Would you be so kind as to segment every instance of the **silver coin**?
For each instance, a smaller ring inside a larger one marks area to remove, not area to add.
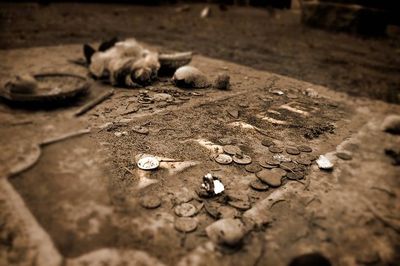
[[[218,154],[214,159],[217,163],[225,165],[230,164],[232,161],[232,157],[226,154]]]
[[[144,156],[138,160],[137,165],[140,169],[145,170],[151,170],[155,169],[159,167],[159,161],[156,157],[152,156]]]

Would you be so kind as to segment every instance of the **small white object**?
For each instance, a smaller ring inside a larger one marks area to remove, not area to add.
[[[284,95],[284,92],[280,90],[273,90],[272,93],[278,95]]]
[[[210,6],[209,8],[208,6],[204,8],[201,12],[200,17],[203,18],[209,17],[210,13]]]
[[[137,165],[140,169],[145,170],[151,170],[155,169],[159,167],[159,161],[156,157],[152,156],[144,156],[138,160]]]
[[[219,180],[213,180],[214,186],[214,192],[216,195],[222,193],[224,191],[224,187],[223,183]]]
[[[320,155],[317,161],[316,161],[318,165],[319,168],[325,170],[331,170],[333,168],[333,164],[332,163],[326,156],[322,155]]]

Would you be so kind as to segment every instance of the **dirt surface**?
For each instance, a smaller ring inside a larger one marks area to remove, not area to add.
[[[91,94],[65,107],[56,109],[26,110],[1,104],[0,155],[3,176],[0,185],[1,228],[0,264],[9,265],[276,265],[287,265],[294,257],[311,252],[320,252],[335,265],[395,265],[399,258],[399,184],[398,169],[384,153],[384,148],[399,146],[399,137],[381,131],[380,125],[388,114],[399,113],[399,106],[371,100],[354,98],[316,85],[234,64],[197,55],[191,64],[199,68],[212,80],[220,71],[231,75],[231,91],[220,91],[212,88],[193,90],[177,89],[166,76],[154,84],[139,90],[116,88],[113,96],[92,110],[78,118],[73,115],[83,104],[112,87],[92,81]],[[258,178],[239,164],[219,165],[213,157],[220,152],[223,144],[231,143],[237,146],[257,164],[275,155],[261,141],[268,139],[283,149],[281,155],[294,161],[301,159],[313,160],[323,153],[334,163],[334,171],[321,171],[314,163],[301,168],[305,178],[295,181],[285,177],[279,187],[261,191],[254,190],[249,184]],[[88,70],[69,61],[81,57],[81,45],[54,46],[0,51],[1,58],[0,79],[2,85],[18,70],[38,72],[65,71],[86,76]],[[236,218],[244,223],[245,233],[234,247],[220,246],[207,235],[206,228],[218,220],[210,214],[210,207],[223,214],[221,218]],[[196,231],[185,233],[176,230],[177,209],[184,201],[195,206],[196,213],[191,214],[197,223]],[[222,195],[207,199],[197,196],[203,176],[212,172],[226,187]],[[160,168],[152,171],[139,170],[134,157],[144,153],[176,160],[172,162],[161,162]],[[91,133],[51,144],[36,146],[51,138],[90,127]],[[168,93],[173,101],[143,103],[143,94],[154,98],[157,93]],[[150,209],[143,207],[143,196],[159,197],[160,206]],[[25,172],[11,176],[17,166],[33,159],[39,159]],[[292,155],[286,152],[286,148],[308,145],[313,151]],[[347,161],[337,158],[335,153],[344,151],[352,155],[352,159]],[[146,128],[149,134],[140,134],[135,129],[138,125]]]
[[[395,36],[379,39],[368,39],[342,34],[330,33],[305,27],[300,22],[300,11],[272,10],[238,7],[228,7],[228,11],[222,11],[216,6],[212,6],[211,16],[206,19],[200,19],[201,5],[191,5],[189,11],[176,12],[176,6],[165,6],[147,7],[123,5],[67,4],[53,4],[42,6],[35,4],[1,4],[0,13],[0,48],[13,48],[97,41],[115,36],[124,37],[135,37],[146,42],[161,45],[164,49],[181,50],[192,50],[211,57],[222,59],[325,86],[335,90],[358,96],[364,96],[391,102],[400,102],[399,90],[400,84],[399,38]]]

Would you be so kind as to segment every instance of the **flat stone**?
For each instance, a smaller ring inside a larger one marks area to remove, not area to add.
[[[259,164],[255,163],[251,163],[253,164],[246,165],[245,168],[246,171],[251,173],[255,173],[261,171],[262,169],[262,168]]]
[[[228,204],[233,207],[239,210],[245,211],[246,210],[247,210],[251,208],[251,203],[248,201],[229,201]]]
[[[225,165],[232,163],[232,157],[226,154],[219,154],[214,158],[216,162],[220,164]]]
[[[227,113],[231,116],[236,119],[239,117],[239,111],[235,109],[231,109],[227,110]]]
[[[241,153],[241,149],[237,146],[231,145],[226,145],[224,146],[223,147],[223,151],[228,154],[230,155],[234,155],[239,154]]]
[[[242,240],[246,234],[246,230],[244,224],[238,219],[226,218],[228,219],[222,219],[215,222],[207,227],[206,230],[207,235],[210,239],[212,241],[217,244],[232,246],[238,245]]]
[[[304,145],[301,145],[296,148],[301,152],[305,152],[307,153],[312,152],[312,148],[308,146]]]
[[[287,153],[293,155],[299,155],[300,153],[300,152],[297,148],[293,147],[287,147],[286,150]]]
[[[247,155],[234,155],[233,157],[233,161],[238,164],[242,165],[246,165],[251,163],[252,161],[251,157]]]
[[[251,181],[249,185],[251,185],[249,186],[255,190],[260,191],[265,191],[269,189],[269,186],[258,179],[254,179],[256,180]]]
[[[141,197],[139,200],[141,206],[145,208],[152,209],[157,208],[161,205],[161,201],[159,197],[157,196],[146,195],[146,196]]]
[[[283,176],[282,173],[278,172],[274,172],[275,169],[271,169],[273,170],[263,170],[257,173],[256,174],[257,178],[258,178],[263,182],[270,186],[271,187],[278,187],[282,184],[281,180]]]
[[[336,156],[341,159],[344,160],[351,160],[352,158],[351,154],[344,152],[339,152],[335,154],[337,155]]]
[[[272,153],[282,153],[283,151],[283,149],[277,146],[274,145],[269,147],[269,151]]]
[[[195,215],[197,212],[197,208],[193,205],[189,203],[184,203],[175,207],[175,213],[177,216],[184,217],[189,217]]]
[[[180,217],[176,219],[174,225],[175,229],[181,232],[187,233],[195,231],[197,229],[198,223],[196,219],[189,217]]]
[[[273,146],[274,144],[274,142],[272,140],[268,139],[263,139],[261,142],[262,145],[268,147]]]

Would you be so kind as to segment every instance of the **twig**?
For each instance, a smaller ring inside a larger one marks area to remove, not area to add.
[[[39,146],[42,146],[52,144],[61,141],[71,138],[79,136],[90,133],[91,130],[89,129],[82,129],[84,130],[79,130],[74,132],[70,132],[56,137],[45,140],[39,143]]]
[[[73,115],[78,116],[85,114],[88,111],[95,107],[95,106],[99,104],[105,100],[110,97],[114,94],[114,90],[110,90],[103,93],[96,98],[89,102],[83,106]]]
[[[133,175],[134,175],[134,172],[126,167],[124,167],[124,169]]]

